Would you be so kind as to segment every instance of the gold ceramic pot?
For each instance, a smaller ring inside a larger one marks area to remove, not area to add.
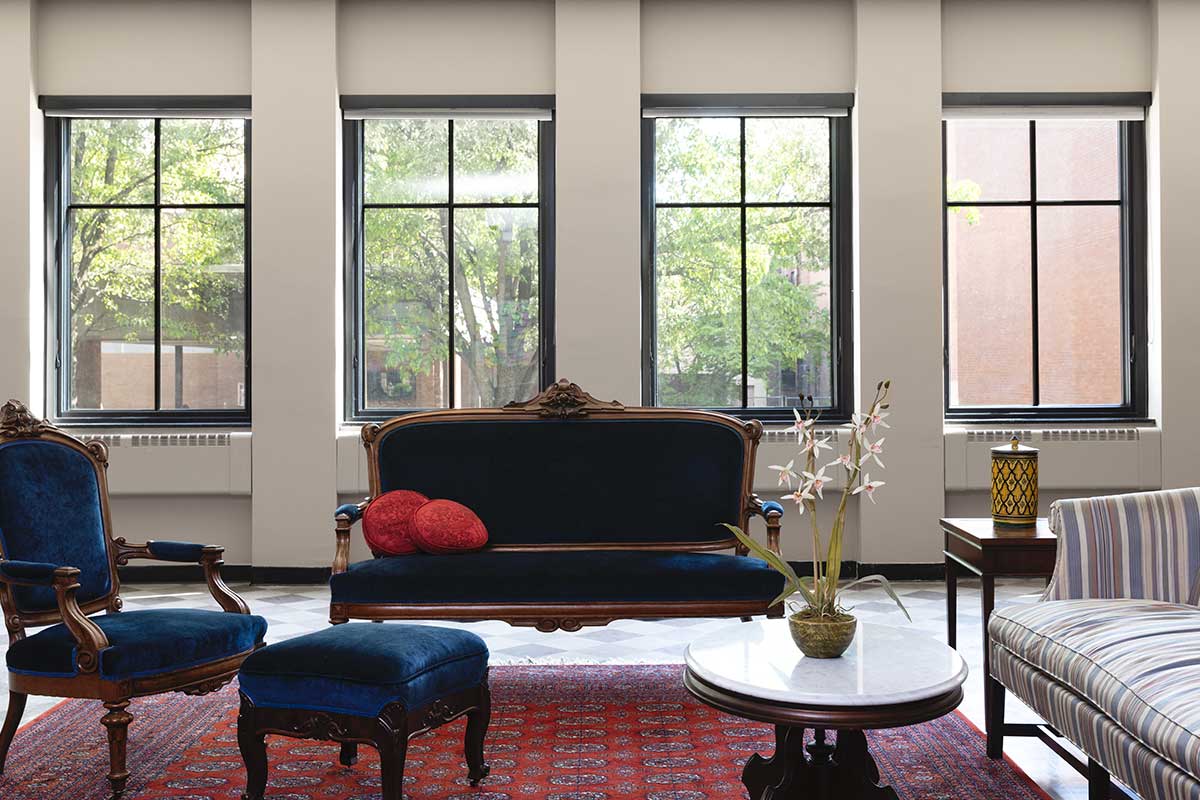
[[[791,635],[795,643],[805,656],[812,658],[838,658],[847,650],[854,638],[857,626],[857,619],[852,615],[843,613],[833,617],[807,616],[803,611],[789,616],[789,623]]]
[[[1009,445],[992,448],[991,510],[994,523],[1000,526],[1025,528],[1036,525],[1039,501],[1038,470],[1038,449],[1020,444],[1018,437],[1014,436]]]

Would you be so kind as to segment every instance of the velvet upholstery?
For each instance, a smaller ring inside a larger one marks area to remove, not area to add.
[[[58,565],[41,562],[34,562],[5,560],[0,562],[0,581],[7,579],[14,582],[18,582],[49,586],[53,584]]]
[[[132,611],[97,615],[89,618],[103,630],[111,645],[100,653],[100,676],[112,680],[153,675],[198,665],[249,651],[263,639],[267,626],[263,617],[210,610],[188,609],[165,609]],[[57,623],[9,646],[6,663],[11,671],[40,675],[71,676],[75,674],[75,643],[65,625]]]
[[[781,503],[774,501],[764,501],[762,504],[762,511],[764,515],[772,511],[776,511],[782,516],[784,513],[784,508]]]
[[[266,647],[246,659],[239,674],[240,689],[258,707],[300,708],[373,717],[389,704],[398,701],[411,710],[450,694],[479,686],[484,681],[489,654],[481,637],[463,630],[417,625],[354,623],[335,626]]]
[[[607,419],[597,418],[556,420],[453,420],[420,422],[398,427],[385,434],[377,445],[382,492],[409,488],[431,497],[454,500],[471,508],[488,528],[491,544],[538,543],[613,543],[696,542],[728,539],[730,534],[720,523],[737,524],[741,518],[744,441],[739,431],[715,421],[668,419]],[[472,454],[468,464],[462,454]]]
[[[60,442],[18,439],[0,444],[0,550],[6,559],[41,562],[75,567],[80,570],[77,598],[81,604],[108,595],[112,588],[110,567],[98,480],[93,463],[86,455]],[[31,612],[57,610],[55,592],[47,587],[17,587],[12,590],[18,611]]]
[[[352,522],[358,521],[361,518],[363,511],[357,504],[344,504],[337,507],[334,513],[335,518],[340,515],[347,515]]]
[[[199,563],[206,545],[194,543],[169,541],[152,541],[147,543],[148,549],[155,559],[163,561],[187,563]]]
[[[331,578],[332,603],[382,603],[403,604],[682,601],[771,600],[783,590],[783,578],[760,559],[715,553],[684,553],[617,550],[552,551],[548,552],[487,550],[449,555],[418,554],[359,562]]]

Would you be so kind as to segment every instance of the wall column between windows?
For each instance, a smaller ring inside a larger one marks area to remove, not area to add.
[[[320,566],[332,563],[332,513],[336,503],[336,426],[340,381],[338,351],[342,339],[337,310],[340,294],[340,120],[337,83],[336,0],[253,0],[251,13],[253,94],[252,189],[252,397],[253,433],[252,563],[257,566]]]
[[[0,4],[0,152],[5,156],[0,161],[0,288],[0,343],[0,403],[11,397],[25,401],[37,415],[44,414],[44,305],[42,248],[42,125],[36,101],[33,45],[35,6],[33,0],[10,0]]]
[[[1168,488],[1200,485],[1200,426],[1196,422],[1197,399],[1200,395],[1200,363],[1195,356],[1196,343],[1200,340],[1200,315],[1196,314],[1196,300],[1200,295],[1200,232],[1194,214],[1196,187],[1200,180],[1200,109],[1195,100],[1195,78],[1200,72],[1200,51],[1196,49],[1195,32],[1200,29],[1200,6],[1192,0],[1158,0],[1154,7],[1154,102],[1148,119],[1149,293],[1150,348],[1149,357],[1150,414],[1162,425],[1162,486]]]
[[[638,0],[556,0],[556,219],[557,229],[556,286],[557,371],[597,397],[637,405],[641,403],[640,162],[640,13]]]
[[[855,293],[857,400],[861,408],[870,402],[879,379],[892,378],[892,406],[883,457],[888,469],[870,477],[887,481],[875,504],[860,500],[860,560],[867,563],[926,563],[941,560],[936,524],[944,509],[941,194],[941,9],[939,0],[856,0],[856,104],[854,116],[855,210]]]

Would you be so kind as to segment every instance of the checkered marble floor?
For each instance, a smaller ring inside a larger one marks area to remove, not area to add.
[[[658,621],[620,620],[607,626],[547,634],[498,622],[458,623],[434,622],[430,624],[470,629],[487,640],[493,665],[599,663],[620,664],[681,663],[689,641],[741,624],[738,620],[679,619]],[[233,585],[255,612],[269,621],[267,641],[272,644],[328,626],[328,589],[324,586]],[[913,618],[910,624],[879,587],[865,587],[847,592],[846,600],[860,620],[913,627],[944,641],[946,633],[945,587],[940,582],[903,582],[893,584]],[[958,645],[971,670],[962,709],[978,727],[983,728],[982,649],[980,593],[978,581],[959,581]],[[1032,740],[1009,739],[1005,751],[1056,800],[1081,800],[1086,797],[1086,782],[1041,744]],[[203,584],[122,584],[125,609],[215,607]],[[1002,580],[997,582],[997,607],[1035,601],[1044,584],[1036,581]],[[55,705],[56,699],[30,697],[25,718],[26,722]],[[1015,700],[1009,700],[1009,721],[1037,721],[1036,717]],[[0,670],[0,691],[7,692],[7,673]],[[0,643],[0,655],[7,645]]]

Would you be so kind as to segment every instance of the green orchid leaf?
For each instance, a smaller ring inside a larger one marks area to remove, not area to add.
[[[859,584],[866,583],[875,583],[879,584],[905,615],[907,619],[911,622],[912,618],[899,597],[895,592],[886,578],[878,574],[858,578],[840,589],[841,593]]]

